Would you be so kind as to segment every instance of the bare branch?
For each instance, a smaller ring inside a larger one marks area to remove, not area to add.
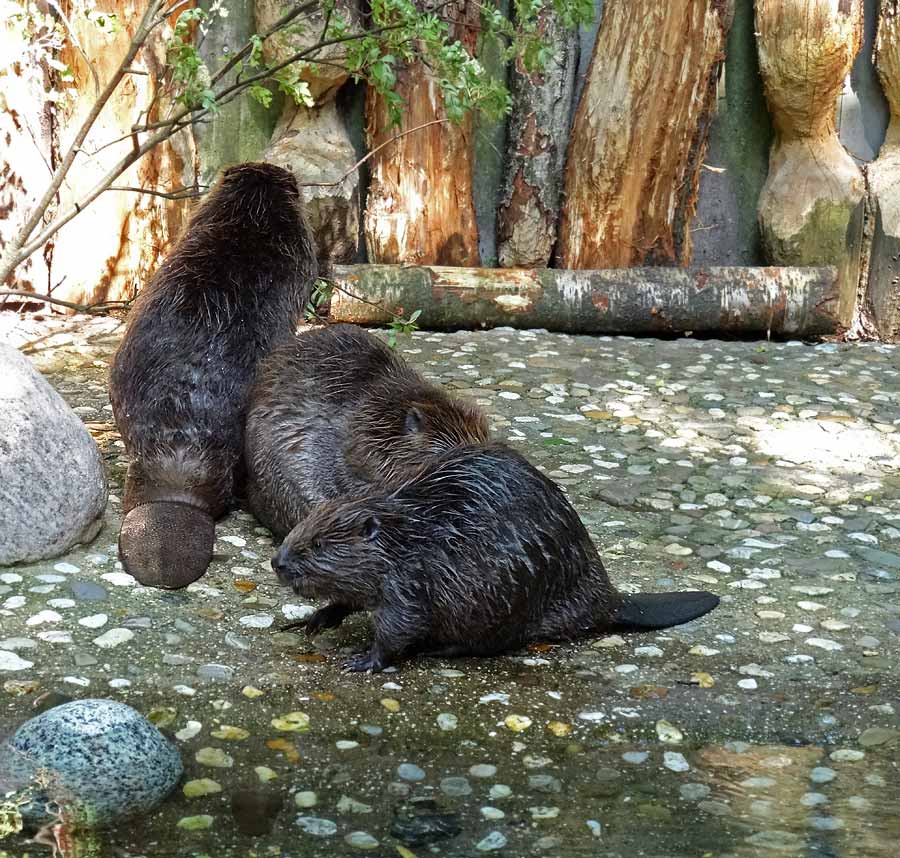
[[[20,290],[0,290],[0,297],[5,299],[11,297],[21,297],[36,302],[41,302],[61,306],[77,312],[90,313],[98,313],[117,307],[128,307],[133,301],[107,301],[84,305],[66,301],[47,295]]]
[[[187,186],[167,192],[144,188],[129,186],[118,186],[112,185],[104,189],[108,191],[124,191],[155,196],[172,200],[179,200],[197,198],[205,195],[209,187],[208,185]]]

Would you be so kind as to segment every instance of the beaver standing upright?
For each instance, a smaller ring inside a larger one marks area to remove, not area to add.
[[[618,592],[610,582],[595,547],[581,521],[561,490],[516,452],[500,444],[457,448],[447,453],[415,479],[395,491],[323,504],[291,531],[271,563],[281,581],[303,595],[331,601],[308,620],[309,635],[337,625],[352,611],[371,610],[374,616],[374,640],[369,651],[353,657],[344,666],[351,671],[380,671],[398,659],[419,652],[440,656],[493,655],[537,641],[564,641],[615,630],[651,630],[685,623],[712,610],[720,599],[707,592],[626,595]]]
[[[484,414],[473,405],[455,399],[420,376],[381,340],[354,325],[336,324],[299,334],[275,351],[263,362],[251,393],[245,440],[248,475],[248,500],[257,518],[279,536],[285,536],[307,513],[311,506],[342,495],[367,493],[374,484],[388,489],[404,483],[430,459],[455,446],[486,442],[490,434]]]
[[[118,543],[125,569],[146,586],[183,587],[203,575],[213,553],[214,519],[223,514],[232,497],[236,473],[242,465],[244,415],[249,389],[259,362],[276,344],[291,337],[303,313],[317,269],[312,238],[304,222],[297,183],[291,172],[267,163],[247,163],[228,169],[193,216],[177,245],[134,304],[126,333],[111,368],[110,395],[115,419],[131,461],[126,477],[123,524]]]

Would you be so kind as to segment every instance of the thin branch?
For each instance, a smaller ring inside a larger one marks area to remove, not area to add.
[[[210,186],[207,185],[189,186],[176,189],[172,191],[168,192],[159,191],[152,189],[128,186],[118,186],[112,185],[104,189],[108,191],[126,191],[155,196],[172,200],[179,200],[196,198],[204,195]]]
[[[88,313],[98,313],[116,307],[128,307],[133,300],[119,301],[105,301],[84,305],[66,301],[47,295],[20,290],[0,290],[0,297],[6,298],[11,297],[22,297],[34,302],[41,302],[64,307],[77,312]]]
[[[427,122],[399,133],[375,147],[353,165],[338,179],[332,182],[310,183],[298,183],[300,187],[333,187],[339,185],[351,174],[382,149],[411,133],[416,132],[431,126],[448,123],[449,119],[444,118]]]
[[[349,297],[389,314],[395,319],[403,319],[403,316],[387,308],[380,302],[375,302],[353,293],[336,281],[331,278],[318,278],[330,284],[332,289],[342,292]]]

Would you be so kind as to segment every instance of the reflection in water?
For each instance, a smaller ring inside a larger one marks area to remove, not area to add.
[[[302,856],[371,854],[408,856],[547,855],[617,858],[753,858],[782,855],[809,858],[878,858],[896,855],[900,834],[900,779],[895,750],[774,746],[732,742],[693,750],[679,746],[607,744],[591,750],[573,742],[554,756],[524,756],[473,766],[460,775],[458,756],[449,748],[430,764],[426,778],[398,779],[396,760],[384,760],[384,769],[343,767],[320,771],[318,792],[298,791],[295,783],[243,786],[230,795],[211,796],[202,810],[177,791],[151,818],[134,820],[113,831],[91,835],[48,826],[29,843],[0,843],[0,856],[54,854],[60,858],[119,858],[123,856],[276,855]],[[209,813],[208,826],[186,831],[186,814]],[[313,775],[304,771],[298,779],[308,783]],[[355,800],[353,795],[366,795],[368,803]],[[375,797],[366,788],[378,787]]]

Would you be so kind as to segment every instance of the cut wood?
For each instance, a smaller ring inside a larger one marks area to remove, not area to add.
[[[882,0],[875,54],[875,64],[890,107],[891,116],[885,140],[877,158],[868,168],[869,189],[875,217],[868,276],[867,298],[880,338],[889,342],[900,342],[900,233],[900,9],[895,0]]]
[[[755,268],[731,267],[686,269],[666,267],[590,270],[450,268],[378,265],[336,266],[334,274],[338,287],[331,300],[331,320],[380,325],[421,310],[417,323],[424,328],[444,330],[498,327],[537,328],[574,333],[659,335],[691,332],[708,334],[813,336],[840,333],[844,326],[838,312],[840,290],[836,268]]]
[[[470,114],[461,122],[432,125],[400,138],[379,150],[370,162],[372,172],[365,216],[365,235],[368,258],[376,262],[407,262],[427,264],[464,265],[479,264],[478,237],[472,189],[472,119]],[[417,61],[398,71],[396,90],[405,102],[400,125],[392,127],[385,99],[370,85],[367,92],[366,113],[368,143],[370,151],[402,132],[446,116],[438,81],[421,61]],[[469,0],[441,4],[441,14],[449,23],[451,37],[459,40],[470,54],[474,51],[479,20],[479,3]],[[417,0],[416,7],[425,8],[425,0]]]
[[[586,83],[576,113],[568,151],[558,257],[559,267],[580,269],[655,264],[686,264],[690,257],[690,222],[695,210],[700,169],[706,148],[708,128],[733,5],[732,0],[606,0]]]

